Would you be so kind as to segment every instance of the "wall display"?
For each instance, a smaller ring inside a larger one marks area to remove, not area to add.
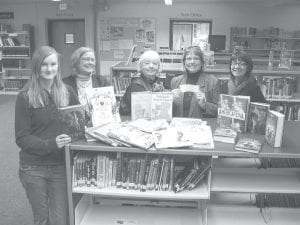
[[[100,19],[100,54],[101,60],[106,61],[122,60],[123,61],[129,57],[132,46],[135,45],[137,46],[135,53],[137,56],[146,49],[156,49],[156,22],[154,18],[109,18],[105,19]]]

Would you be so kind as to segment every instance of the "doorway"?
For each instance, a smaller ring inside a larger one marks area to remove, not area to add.
[[[61,54],[61,70],[63,79],[71,74],[71,67],[70,58],[73,53],[76,49],[80,47],[85,46],[85,19],[49,19],[47,22],[48,42],[49,46],[53,47],[57,52]]]

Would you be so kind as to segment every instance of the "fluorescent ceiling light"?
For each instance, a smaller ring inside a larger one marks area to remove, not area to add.
[[[56,2],[60,2],[62,0],[50,0]]]
[[[164,0],[166,6],[167,5],[172,5],[172,0]]]

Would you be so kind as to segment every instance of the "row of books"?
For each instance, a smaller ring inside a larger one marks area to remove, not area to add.
[[[278,77],[264,76],[260,85],[261,90],[266,99],[285,99],[292,98],[293,95],[296,89],[296,78],[294,77]]]
[[[20,80],[6,80],[4,84],[4,88],[7,90],[20,90],[24,85],[26,81]]]
[[[207,159],[193,158],[191,162],[186,162],[181,170],[175,174],[175,162],[174,158],[169,156],[141,155],[117,152],[116,154],[94,153],[89,154],[80,152],[74,157],[73,174],[73,187],[95,187],[101,189],[111,187],[121,188],[130,190],[149,191],[170,191],[179,192],[185,190],[191,190],[198,186],[210,170],[210,161]]]
[[[272,194],[266,193],[264,194],[257,194],[255,195],[256,201],[256,206],[259,208],[281,207],[288,208],[300,208],[300,194]]]
[[[1,47],[5,46],[3,47],[9,46],[7,47],[17,46],[21,46],[20,42],[19,41],[16,37],[0,37],[0,47]]]
[[[275,110],[285,115],[285,119],[289,121],[300,120],[300,107],[299,103],[277,103],[277,104],[272,106],[274,109]]]
[[[231,27],[230,32],[231,30],[231,35],[244,36],[260,36],[258,37],[264,36],[268,36],[281,38],[285,38],[300,37],[300,31],[298,30],[293,32],[285,30],[281,28],[277,27],[273,27],[271,26],[267,28],[263,29],[258,29],[254,27],[239,27],[235,26],[237,27]]]
[[[124,94],[127,88],[131,82],[131,78],[129,77],[119,77],[115,76],[113,77],[113,81],[114,89],[116,94]]]

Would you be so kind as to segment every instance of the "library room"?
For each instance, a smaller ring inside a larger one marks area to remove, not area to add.
[[[232,225],[298,225],[300,220],[300,27],[300,1],[296,0],[0,0],[0,170],[0,224],[7,225]]]

